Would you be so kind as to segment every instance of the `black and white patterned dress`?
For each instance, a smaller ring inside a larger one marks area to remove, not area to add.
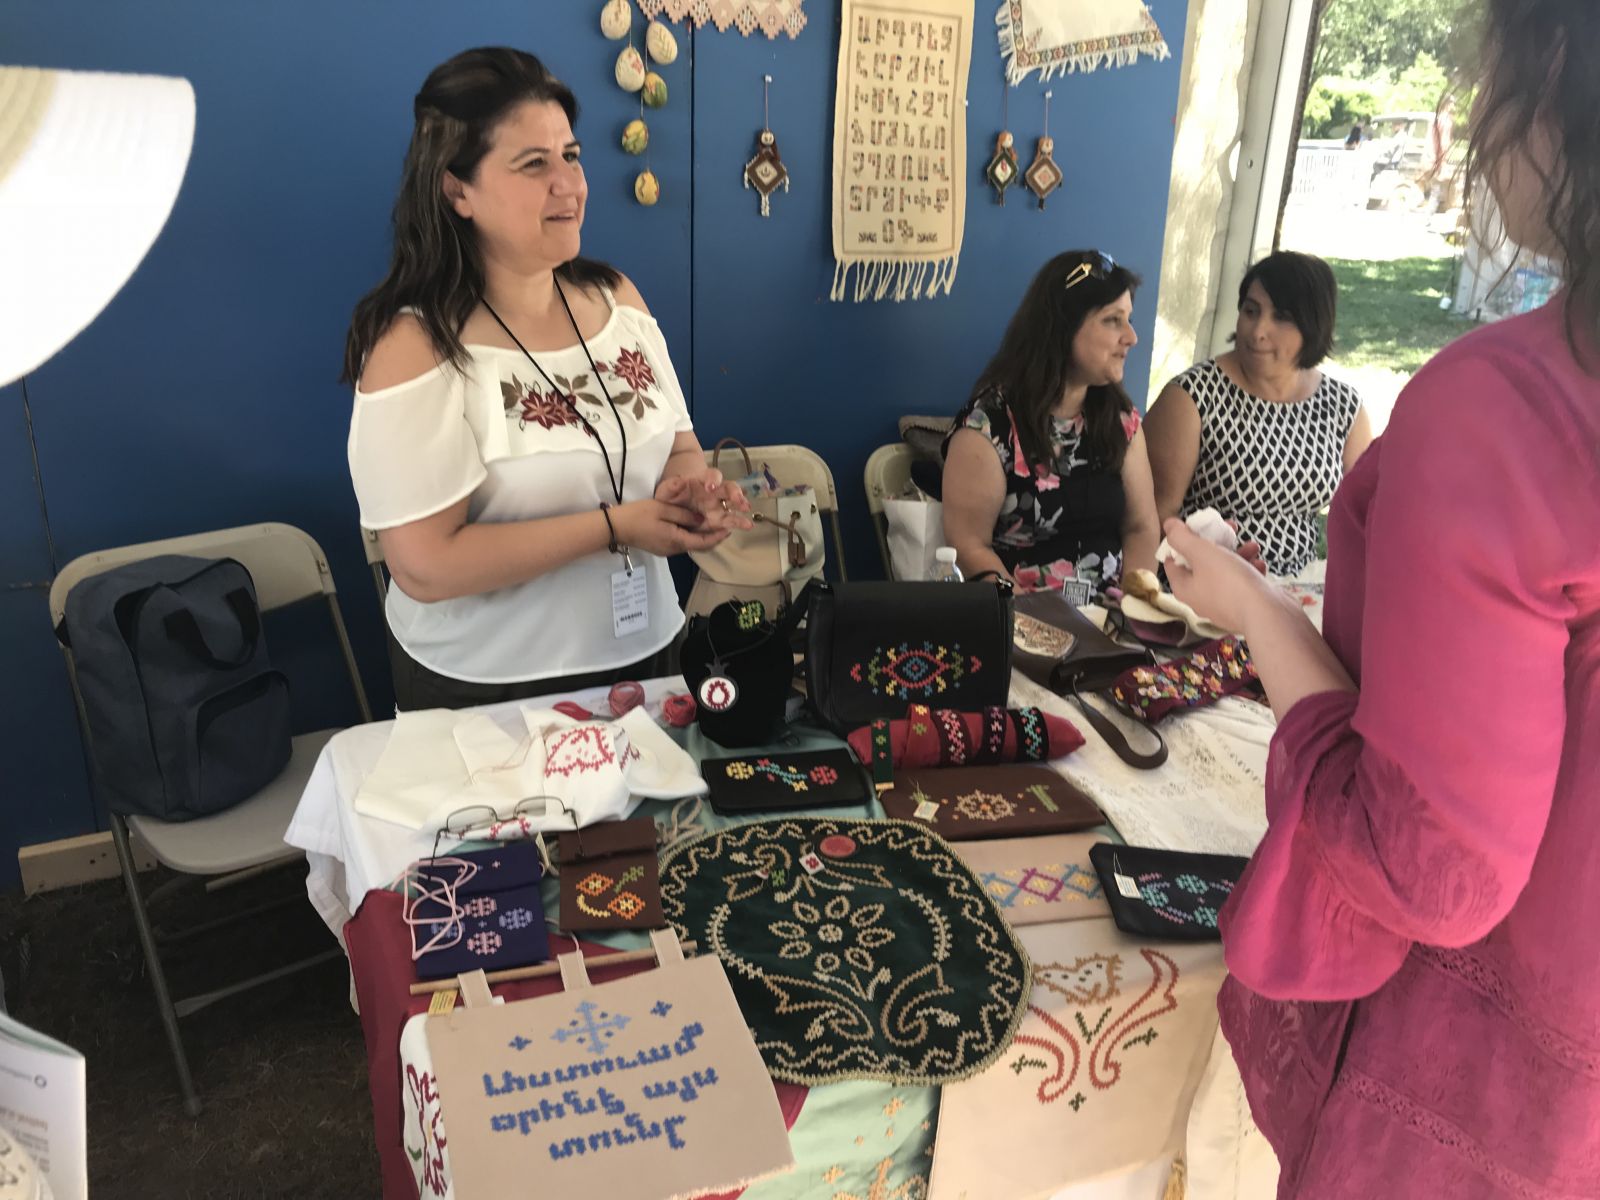
[[[1194,366],[1173,381],[1192,397],[1201,421],[1198,461],[1183,503],[1183,515],[1209,506],[1238,523],[1241,539],[1259,541],[1270,572],[1280,575],[1296,575],[1316,556],[1318,514],[1330,501],[1343,476],[1343,452],[1349,432],[1362,403],[1356,390],[1325,375],[1312,395],[1293,404],[1275,403],[1250,395],[1228,378],[1213,359]]]

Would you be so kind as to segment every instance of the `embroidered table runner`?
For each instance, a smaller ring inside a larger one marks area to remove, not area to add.
[[[1057,73],[1090,72],[1103,65],[1113,67],[1132,65],[1141,54],[1164,60],[1171,55],[1165,39],[1142,0],[1003,0],[996,17],[1001,52],[1006,61],[1009,83],[1017,86],[1031,72],[1038,69],[1045,80]]]
[[[662,905],[670,924],[726,964],[741,1011],[774,1078],[813,1085],[839,1080],[873,1078],[920,1084],[946,1083],[979,1072],[1002,1052],[1021,1016],[1028,988],[1026,956],[973,873],[937,835],[908,822],[798,818],[753,823],[678,844],[662,860]]]
[[[1109,919],[1029,926],[1018,933],[1032,961],[1032,990],[1027,1014],[1012,1045],[995,1064],[977,1077],[943,1089],[929,1200],[957,1200],[962,1197],[1007,1200],[1052,1196],[1066,1185],[1122,1171],[1181,1149],[1190,1104],[1207,1065],[1217,1024],[1216,995],[1225,969],[1214,947],[1141,943],[1122,935]]]
[[[971,0],[843,0],[835,105],[833,173],[833,243],[836,267],[831,299],[844,300],[854,270],[854,299],[914,299],[951,291],[959,260],[965,213],[966,147],[965,96],[974,14]]]
[[[1090,848],[1104,837],[1098,833],[1084,833],[961,842],[954,845],[957,852],[976,873],[986,892],[1013,927],[1067,920],[1102,919],[1109,915],[1106,898],[1090,857]]]

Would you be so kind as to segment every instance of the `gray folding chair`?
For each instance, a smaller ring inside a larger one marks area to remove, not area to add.
[[[150,979],[172,1052],[187,1112],[197,1116],[201,1110],[178,1028],[178,1020],[229,996],[341,955],[339,947],[209,992],[173,1001],[159,955],[159,946],[194,937],[294,900],[265,904],[171,933],[154,929],[149,910],[178,887],[203,877],[206,892],[213,892],[304,858],[285,844],[284,835],[319,753],[337,729],[327,729],[293,738],[290,762],[275,780],[240,805],[205,818],[172,824],[149,816],[109,814],[111,830]],[[252,573],[263,613],[318,596],[325,600],[362,720],[371,721],[371,712],[338,605],[331,572],[321,548],[308,534],[290,525],[269,523],[155,541],[92,553],[69,562],[53,580],[48,599],[52,626],[60,629],[69,590],[85,578],[126,563],[165,554],[236,558]],[[182,876],[143,896],[130,846],[130,830],[160,863]],[[94,755],[71,647],[62,645],[87,754]]]
[[[366,559],[376,587],[381,611],[386,604],[388,584],[384,552],[377,532],[363,527],[361,529]]]
[[[754,464],[767,463],[775,477],[786,486],[810,485],[818,499],[819,511],[827,516],[830,522],[837,578],[842,581],[847,580],[837,491],[831,470],[820,456],[806,447],[791,443],[745,447]],[[729,448],[721,452],[742,464],[737,450]],[[714,463],[717,451],[705,451],[707,465]],[[730,478],[738,475],[736,467],[723,473]]]

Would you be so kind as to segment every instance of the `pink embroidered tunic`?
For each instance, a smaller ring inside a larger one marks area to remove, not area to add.
[[[1402,394],[1387,431],[1346,478],[1332,509],[1325,634],[1361,691],[1309,696],[1284,717],[1273,743],[1266,783],[1270,829],[1222,917],[1229,979],[1219,1006],[1257,1120],[1281,1159],[1280,1200],[1391,1197],[1545,1200],[1600,1196],[1600,660],[1600,381],[1581,372],[1565,342],[1560,299],[1544,310],[1471,333],[1441,353]]]

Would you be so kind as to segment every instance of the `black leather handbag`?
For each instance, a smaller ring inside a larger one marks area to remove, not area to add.
[[[1169,752],[1158,730],[1140,721],[1155,743],[1155,749],[1146,753],[1134,749],[1120,729],[1083,697],[1109,688],[1125,671],[1154,661],[1148,650],[1123,647],[1107,636],[1060,594],[1037,591],[1016,597],[1012,652],[1015,668],[1052,692],[1073,700],[1091,726],[1126,764],[1139,769],[1152,769],[1164,763]]]
[[[906,582],[814,583],[808,588],[806,666],[810,706],[822,723],[842,736],[879,718],[902,718],[912,703],[969,711],[1007,705],[1011,674],[1012,602],[1010,585],[989,581],[956,583]]]

